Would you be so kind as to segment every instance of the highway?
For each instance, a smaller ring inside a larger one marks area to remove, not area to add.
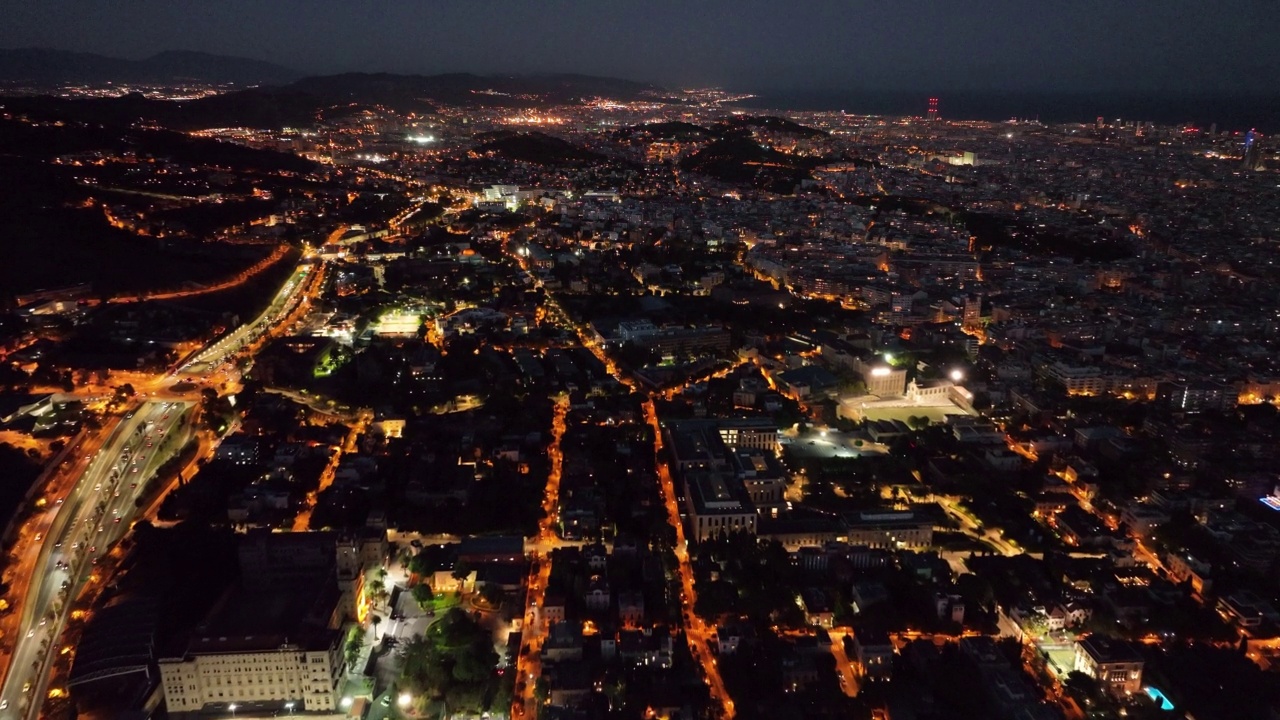
[[[35,554],[33,580],[27,584],[10,663],[0,695],[0,720],[15,720],[36,716],[46,694],[50,652],[59,636],[71,603],[86,583],[99,580],[92,573],[98,558],[127,533],[137,510],[134,503],[158,468],[184,446],[191,430],[187,411],[190,406],[182,402],[147,402],[114,428],[101,449],[93,453],[74,487],[63,497],[50,500],[52,517],[39,544],[28,551]]]
[[[309,296],[309,292],[319,281],[315,279],[323,275],[324,265],[314,265],[304,259],[273,298],[269,306],[252,322],[242,324],[226,335],[207,346],[185,361],[178,369],[178,373],[188,376],[197,376],[207,379],[210,374],[222,368],[238,351],[251,344],[268,332]]]
[[[253,351],[258,342],[280,328],[292,325],[323,286],[326,267],[307,254],[261,315],[195,353],[176,370],[166,375],[142,375],[130,380],[143,398],[149,393],[154,397],[121,420],[108,420],[102,430],[73,444],[75,449],[49,479],[41,512],[21,527],[14,548],[16,560],[5,574],[14,590],[14,612],[1,620],[8,656],[0,692],[0,720],[36,717],[46,695],[51,656],[65,623],[70,603],[89,583],[101,581],[93,572],[96,560],[126,533],[139,513],[134,503],[158,468],[184,446],[195,430],[190,423],[191,398],[199,387],[223,386],[238,379],[238,370],[231,360],[241,350]],[[193,390],[179,392],[163,389],[177,377],[197,383]]]

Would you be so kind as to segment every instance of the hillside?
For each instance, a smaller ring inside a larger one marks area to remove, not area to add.
[[[575,165],[599,163],[605,161],[604,156],[573,144],[559,138],[536,132],[522,133],[493,132],[480,135],[477,139],[483,141],[471,152],[517,161],[541,165]]]
[[[338,105],[378,105],[404,112],[431,112],[437,104],[506,107],[537,107],[598,97],[625,100],[647,97],[652,100],[660,90],[653,86],[622,80],[573,75],[519,76],[488,77],[460,74],[425,76],[380,74],[345,74],[304,78],[289,85],[253,88],[187,101],[152,100],[136,94],[100,99],[67,99],[44,96],[6,97],[5,108],[34,118],[63,119],[125,126],[141,119],[178,130],[236,126],[264,129],[311,126],[319,113]]]
[[[692,123],[681,121],[669,121],[643,124],[621,129],[615,135],[620,138],[642,138],[650,140],[663,140],[688,141],[708,140],[720,136],[716,131]]]
[[[810,170],[823,162],[820,158],[798,156],[765,147],[747,137],[736,136],[715,141],[682,160],[680,166],[682,170],[707,175],[723,182],[749,184],[762,189],[785,194],[793,192],[795,186],[803,180],[812,178]]]
[[[248,85],[285,83],[298,79],[302,73],[278,65],[257,60],[189,51],[167,51],[139,60],[131,60],[100,55],[39,48],[20,48],[16,49],[0,49],[0,82],[45,85],[73,83],[142,83],[169,84],[191,81]]]
[[[313,169],[313,163],[297,156],[163,131],[70,123],[40,125],[0,119],[0,183],[7,191],[0,194],[0,249],[6,261],[0,264],[0,306],[14,294],[90,282],[96,294],[174,286],[186,282],[206,282],[230,276],[257,259],[239,252],[218,253],[218,244],[163,242],[111,226],[100,207],[101,202],[144,211],[154,220],[180,221],[200,238],[223,226],[275,213],[274,203],[255,201],[197,204],[165,212],[152,211],[153,199],[130,191],[191,195],[214,192],[248,193],[252,187],[262,187],[283,198],[289,186],[271,173],[282,170],[303,173]],[[140,158],[163,158],[194,169],[171,179],[171,184],[153,181],[171,176],[150,175],[143,186],[127,164],[79,165],[53,161],[60,156],[83,154],[119,157],[129,152]],[[224,178],[215,186],[207,181],[213,167]]]
[[[304,78],[287,87],[291,90],[337,101],[377,104],[408,110],[433,103],[467,106],[530,107],[573,102],[596,97],[605,97],[616,100],[651,99],[662,91],[655,86],[618,79],[566,74],[517,76],[513,75],[487,76],[460,73],[425,76],[378,73],[350,73]]]
[[[785,118],[774,116],[761,116],[741,115],[728,118],[717,123],[715,129],[724,134],[729,134],[735,131],[750,131],[761,130],[803,138],[815,139],[829,136],[827,132],[800,124]]]

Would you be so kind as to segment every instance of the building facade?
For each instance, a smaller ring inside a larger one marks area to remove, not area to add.
[[[320,633],[307,644],[300,644],[278,637],[208,637],[195,639],[182,657],[159,658],[159,669],[167,707],[170,713],[197,712],[207,705],[228,706],[232,703],[277,702],[283,707],[292,701],[295,711],[335,711],[339,706],[339,686],[344,668],[340,632]]]
[[[921,549],[931,547],[934,521],[913,511],[886,510],[888,511],[864,511],[846,517],[847,527],[847,536],[844,540],[851,545],[858,545],[871,548],[896,549]]]
[[[1080,640],[1076,643],[1074,669],[1095,679],[1104,688],[1115,695],[1130,695],[1141,691],[1144,662],[1139,654],[1128,643],[1121,640],[1100,635],[1094,634]]]

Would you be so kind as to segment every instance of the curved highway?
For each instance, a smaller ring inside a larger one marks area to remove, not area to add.
[[[209,344],[182,364],[176,372],[188,376],[199,376],[205,378],[228,362],[235,353],[254,342],[295,309],[299,303],[308,296],[308,289],[318,282],[317,277],[323,274],[323,267],[304,260],[274,296],[269,306],[254,321],[242,324],[223,337]]]

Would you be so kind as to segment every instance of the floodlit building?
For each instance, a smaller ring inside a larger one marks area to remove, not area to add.
[[[289,707],[298,711],[333,711],[339,707],[338,688],[344,668],[341,635],[336,629],[302,638],[290,638],[282,636],[212,636],[195,638],[181,657],[161,657],[159,664],[166,705],[170,713],[199,712],[207,705],[227,707],[232,703],[273,703],[282,708]]]
[[[1076,642],[1074,669],[1096,679],[1102,687],[1115,694],[1132,694],[1141,691],[1144,661],[1134,648],[1125,641],[1103,635],[1093,634]]]
[[[197,627],[180,652],[161,653],[158,662],[167,709],[171,714],[228,709],[232,703],[298,712],[335,711],[339,706],[339,686],[345,670],[341,626],[344,621],[368,612],[363,590],[364,570],[386,559],[385,532],[372,531],[361,537],[346,537],[333,533],[252,533],[241,540],[239,551],[242,581],[215,604],[213,612]]]

